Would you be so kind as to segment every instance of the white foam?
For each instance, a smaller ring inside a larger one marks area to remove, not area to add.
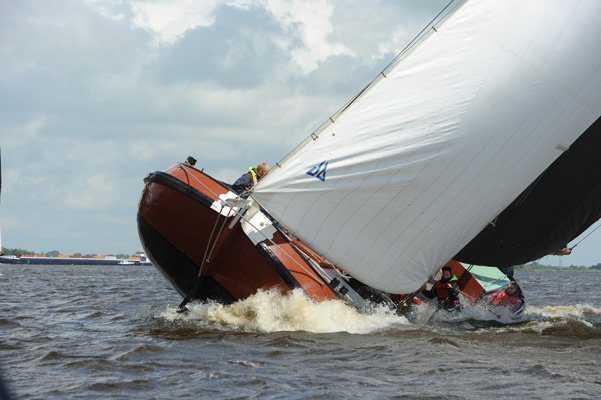
[[[260,291],[256,294],[248,298],[229,305],[224,305],[217,303],[193,303],[187,306],[190,310],[186,313],[178,314],[174,308],[167,309],[161,316],[170,321],[180,320],[189,322],[208,323],[214,326],[230,329],[240,329],[250,331],[270,332],[283,331],[306,331],[314,333],[348,332],[355,334],[364,334],[410,324],[406,318],[395,314],[384,308],[376,308],[372,314],[364,314],[338,300],[315,302],[308,298],[301,289],[296,289],[289,294],[283,295],[275,291]]]
[[[435,301],[431,301],[414,308],[412,318],[414,322],[422,324],[430,322],[460,322],[469,320],[488,321],[493,321],[505,324],[511,324],[523,321],[527,319],[523,315],[516,315],[510,311],[507,307],[495,307],[485,303],[473,303],[464,297],[460,296],[461,307],[460,311],[447,312],[438,309]]]
[[[586,318],[601,315],[601,309],[592,305],[586,304],[578,304],[574,305],[552,306],[537,307],[535,306],[527,306],[525,313],[528,319],[538,319],[561,318],[577,319],[582,320]]]
[[[536,307],[528,305],[523,314],[516,316],[506,308],[491,307],[487,304],[470,304],[462,298],[462,311],[454,313],[438,312],[435,303],[428,303],[415,307],[411,315],[411,324],[405,317],[397,315],[384,307],[374,309],[372,313],[366,314],[338,300],[315,302],[308,298],[300,288],[284,296],[276,291],[261,291],[246,299],[227,305],[212,302],[206,303],[192,303],[188,305],[189,312],[178,314],[173,306],[167,309],[160,315],[164,320],[226,330],[237,330],[261,332],[296,331],[305,331],[315,333],[347,332],[354,334],[363,334],[392,329],[405,329],[409,326],[422,325],[439,322],[459,322],[471,320],[500,322],[509,326],[494,329],[498,331],[530,330],[541,331],[554,326],[562,326],[572,321],[581,323],[591,328],[593,324],[588,321],[601,315],[601,308],[586,304]],[[508,325],[527,322],[526,324]]]

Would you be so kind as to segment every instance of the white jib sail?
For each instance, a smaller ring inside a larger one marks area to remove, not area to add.
[[[601,1],[498,0],[478,0],[465,3],[345,111],[314,140],[308,140],[257,185],[252,196],[279,221],[316,250],[359,280],[387,292],[402,293],[413,291],[474,237],[601,115]]]

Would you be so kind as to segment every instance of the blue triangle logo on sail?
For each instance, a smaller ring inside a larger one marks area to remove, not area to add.
[[[326,175],[326,171],[328,163],[327,161],[324,161],[320,163],[320,164],[313,167],[305,173],[316,178],[322,181],[325,181]]]

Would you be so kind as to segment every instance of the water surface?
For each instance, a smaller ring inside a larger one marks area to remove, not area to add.
[[[186,315],[174,312],[180,299],[153,267],[111,266],[0,266],[0,364],[5,379],[18,399],[109,398],[119,399],[208,398],[364,399],[369,398],[478,399],[491,397],[549,399],[580,398],[601,399],[601,273],[547,272],[520,272],[516,274],[529,300],[524,322],[507,324],[490,321],[492,315],[484,309],[469,310],[457,317],[431,317],[425,310],[414,323],[382,311],[367,317],[338,302],[314,304],[297,292],[287,297],[265,292],[245,301],[226,307],[215,304],[193,304]]]

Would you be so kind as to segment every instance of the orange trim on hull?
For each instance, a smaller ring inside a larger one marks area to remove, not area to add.
[[[178,179],[182,182],[206,195],[214,201],[217,200],[218,196],[222,194],[226,194],[229,190],[207,174],[184,164],[177,164],[164,171],[168,174]]]
[[[468,296],[473,300],[477,300],[485,294],[485,290],[480,284],[464,266],[459,262],[455,260],[451,260],[445,264],[451,266],[452,273],[458,278],[458,284],[460,289],[463,294]]]
[[[270,243],[266,246],[276,255],[296,280],[312,299],[317,300],[326,300],[337,299],[338,297],[305,260],[299,254],[285,237],[278,233],[273,240],[276,245]]]
[[[267,241],[254,245],[242,230],[239,222],[230,230],[228,226],[233,216],[227,221],[209,206],[221,195],[230,191],[217,181],[200,171],[182,164],[178,164],[169,168],[165,173],[150,174],[139,205],[139,215],[173,247],[200,268],[214,226],[216,239],[211,253],[203,267],[202,275],[212,278],[226,290],[234,299],[243,299],[262,289],[275,289],[285,292],[299,284],[314,300],[335,299],[336,295],[305,260],[295,250],[284,235],[277,231],[273,241],[277,244]]]

